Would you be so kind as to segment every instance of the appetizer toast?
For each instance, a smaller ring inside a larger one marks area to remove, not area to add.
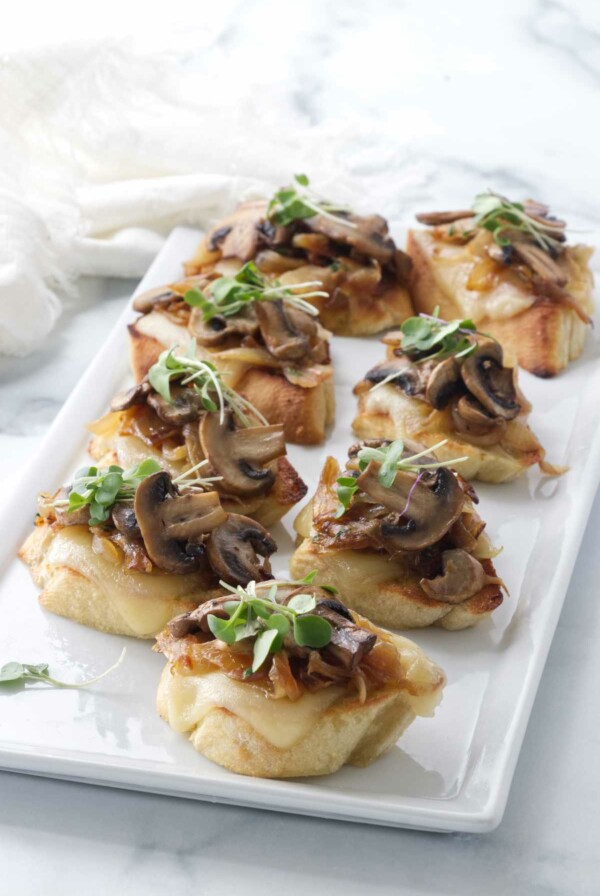
[[[306,486],[287,459],[283,424],[268,425],[264,417],[237,393],[225,384],[215,369],[204,361],[179,355],[172,350],[164,353],[141,382],[112,401],[110,412],[89,426],[93,434],[88,450],[101,467],[116,463],[124,467],[134,466],[146,457],[151,457],[174,477],[190,477],[197,469],[219,494],[224,510],[251,517],[266,527],[272,526],[306,494]]]
[[[244,203],[230,216],[219,222],[202,240],[194,257],[185,267],[188,276],[235,270],[250,261],[268,278],[306,294],[318,283],[320,292],[307,299],[318,309],[323,325],[336,334],[348,336],[371,335],[401,322],[412,312],[407,288],[410,269],[410,258],[397,247],[389,235],[387,222],[379,215],[361,216],[322,200],[310,190],[307,178],[298,175],[293,186],[278,191],[270,202],[262,201]]]
[[[330,457],[326,460],[314,498],[295,520],[299,543],[290,563],[291,574],[299,579],[311,569],[345,595],[348,606],[376,622],[394,628],[415,628],[434,625],[453,630],[471,627],[486,618],[502,601],[501,580],[497,577],[492,560],[496,553],[484,531],[485,524],[475,511],[476,494],[458,473],[420,451],[411,454],[413,447],[398,441],[371,440],[351,446],[343,474],[336,460]]]
[[[182,348],[195,343],[194,355],[212,364],[222,375],[227,385],[241,394],[271,423],[283,423],[286,441],[313,445],[323,441],[327,425],[334,419],[334,397],[329,348],[329,333],[320,325],[313,307],[289,289],[273,287],[250,262],[232,277],[220,277],[217,273],[189,279],[161,290],[153,290],[136,299],[133,306],[143,314],[129,327],[131,363],[136,381],[141,382],[164,351],[176,345]]]
[[[338,595],[309,583],[276,583],[250,584],[247,589],[233,589],[172,621],[158,639],[156,648],[168,658],[158,688],[157,711],[175,731],[188,735],[194,748],[210,760],[237,773],[268,778],[287,778],[331,774],[345,764],[366,766],[391,747],[416,716],[431,716],[439,700],[446,677],[413,642],[379,629],[344,606]]]
[[[199,480],[178,483],[152,459],[148,459],[129,471],[113,465],[103,472],[94,467],[82,471],[70,489],[62,488],[54,495],[41,495],[35,529],[18,554],[28,565],[35,583],[43,589],[38,599],[47,610],[105,632],[151,639],[176,614],[193,608],[219,591],[219,579],[235,584],[271,578],[268,559],[278,547],[268,532],[255,521],[238,514],[224,512],[217,492],[205,490],[209,485]]]
[[[409,232],[407,248],[413,263],[411,294],[415,310],[431,314],[437,306],[444,319],[471,318],[478,329],[501,341],[509,358],[539,377],[553,377],[580,355],[593,307],[593,278],[589,265],[592,249],[583,245],[566,245],[565,224],[551,216],[548,207],[536,202],[514,203],[494,194],[483,194],[477,197],[471,210],[422,214],[416,218],[430,230],[413,230]]]
[[[531,406],[519,389],[516,368],[505,367],[503,347],[496,340],[475,330],[473,321],[442,321],[436,316],[423,315],[406,320],[401,330],[388,333],[383,341],[387,346],[387,359],[370,370],[354,390],[358,397],[358,413],[353,422],[353,431],[360,438],[409,439],[429,448],[433,457],[446,461],[461,455],[460,473],[463,478],[497,483],[511,481],[537,463],[545,474],[556,475],[565,471],[546,463],[544,450],[526,422]]]

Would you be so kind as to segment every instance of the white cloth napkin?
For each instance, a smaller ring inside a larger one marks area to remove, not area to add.
[[[394,217],[403,183],[420,183],[427,168],[402,158],[393,196],[389,188],[390,166],[400,158],[387,142],[387,166],[373,165],[373,145],[385,154],[386,145],[374,129],[368,134],[346,121],[311,127],[276,97],[255,90],[250,80],[220,88],[218,80],[184,65],[176,56],[134,53],[129,46],[112,42],[39,51],[0,61],[0,296],[0,353],[22,355],[40,346],[57,319],[64,300],[76,302],[76,278],[83,274],[130,277],[141,276],[173,226],[183,223],[204,226],[233,208],[241,198],[270,194],[274,187],[290,182],[293,173],[307,171],[320,192],[360,207],[368,185],[368,206]]]

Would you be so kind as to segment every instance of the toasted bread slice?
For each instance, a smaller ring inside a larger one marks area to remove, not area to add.
[[[516,361],[523,368],[540,377],[553,377],[581,354],[587,326],[570,307],[545,299],[538,299],[524,287],[519,287],[513,279],[483,292],[467,289],[467,282],[474,262],[465,255],[463,245],[438,241],[432,232],[412,230],[408,236],[407,248],[413,263],[411,290],[412,301],[417,312],[431,313],[438,305],[442,319],[472,318],[480,331],[490,335],[502,342],[507,366]],[[586,313],[591,314],[593,310],[593,278],[588,263],[593,250],[580,245],[567,248],[561,261],[568,279],[566,288]]]
[[[86,526],[70,526],[62,529],[44,523],[35,527],[18,554],[30,568],[33,580],[42,590],[38,600],[44,609],[106,633],[124,635],[145,639],[153,638],[175,615],[188,611],[221,592],[220,588],[209,590],[203,587],[201,575],[146,574],[129,570],[118,556],[109,551],[98,553],[92,547],[93,536]]]
[[[486,585],[480,592],[458,604],[439,601],[428,597],[419,584],[419,576],[400,561],[392,561],[385,556],[366,550],[336,550],[318,547],[310,536],[302,540],[290,561],[290,574],[296,579],[301,579],[313,570],[317,570],[317,579],[326,582],[344,594],[345,604],[375,622],[392,628],[405,629],[438,626],[448,630],[458,630],[474,626],[489,616],[502,602],[502,593],[496,584]],[[493,567],[488,560],[482,562],[488,566],[489,575],[493,575]]]
[[[408,439],[428,448],[446,439],[446,444],[432,452],[437,460],[448,461],[458,457],[465,458],[456,468],[464,479],[496,483],[510,482],[526,471],[531,465],[540,464],[545,472],[553,475],[564,471],[545,463],[543,449],[527,425],[517,419],[508,422],[503,440],[499,444],[483,447],[472,444],[459,436],[454,430],[449,411],[435,411],[427,402],[405,395],[400,388],[391,383],[371,390],[365,382],[358,385],[358,413],[352,424],[353,431],[359,438],[368,439],[381,438],[389,440]]]
[[[286,441],[298,444],[319,444],[324,441],[327,426],[333,421],[335,412],[334,390],[331,377],[308,388],[291,383],[279,372],[270,368],[244,365],[216,357],[209,356],[221,371],[226,381],[256,407],[270,423],[283,423]],[[172,322],[163,313],[151,312],[139,318],[134,324],[129,326],[131,366],[136,382],[140,382],[164,349],[176,344],[186,346],[190,338],[187,329]]]
[[[346,688],[334,686],[312,693],[307,693],[293,703],[286,696],[277,699],[250,683],[234,681],[218,671],[203,674],[182,672],[176,663],[168,663],[163,672],[158,689],[157,706],[159,714],[176,731],[187,734],[196,750],[210,760],[236,773],[267,778],[301,777],[331,774],[344,765],[367,766],[393,745],[416,716],[431,716],[440,699],[445,679],[443,672],[411,641],[379,630],[364,620],[366,625],[396,647],[404,674],[402,678],[368,694],[364,702]]]

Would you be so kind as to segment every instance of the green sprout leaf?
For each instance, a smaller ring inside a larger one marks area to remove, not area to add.
[[[306,613],[312,611],[316,605],[316,600],[314,595],[301,593],[291,598],[287,605],[289,609],[291,609],[300,614]]]
[[[121,665],[127,649],[124,648],[117,662],[98,676],[79,682],[64,682],[49,675],[49,663],[32,664],[13,662],[7,663],[0,668],[0,685],[14,683],[20,683],[24,685],[31,683],[42,683],[54,687],[68,689],[78,689],[86,687],[99,681],[112,672]]]
[[[515,234],[523,234],[551,256],[561,249],[561,240],[556,237],[563,232],[564,224],[544,215],[538,215],[534,218],[526,212],[524,204],[510,201],[497,194],[490,192],[477,195],[472,205],[475,216],[473,229],[480,227],[490,231],[496,244],[504,248],[511,245]]]
[[[242,424],[247,427],[254,425],[256,420],[262,425],[267,425],[267,420],[255,407],[236,391],[224,383],[220,373],[211,362],[195,357],[195,348],[192,346],[188,355],[176,354],[177,345],[160,354],[158,361],[149,369],[148,378],[152,388],[168,402],[172,403],[171,385],[175,383],[187,386],[201,396],[203,407],[209,412],[219,412],[223,422],[226,408],[230,408]]]
[[[100,526],[109,518],[111,510],[116,503],[131,502],[134,498],[136,490],[141,481],[148,476],[161,470],[160,464],[152,458],[147,458],[139,464],[126,470],[117,465],[112,465],[104,472],[99,471],[97,467],[93,466],[79,470],[76,475],[67,501],[56,501],[56,507],[66,503],[68,512],[73,512],[87,505],[90,509],[89,526]]]
[[[466,457],[453,458],[446,461],[427,461],[423,463],[418,462],[425,456],[432,455],[436,450],[446,445],[449,440],[445,439],[430,447],[410,456],[404,456],[405,446],[403,440],[399,439],[377,448],[371,447],[364,447],[359,450],[357,456],[359,469],[363,472],[371,461],[379,464],[378,480],[386,488],[391,488],[398,472],[402,471],[415,474],[417,477],[426,471],[438,469],[442,467],[451,467],[466,460]],[[348,509],[354,496],[359,490],[357,480],[349,476],[342,476],[337,479],[337,487],[338,505],[335,515],[336,519],[344,516]]]
[[[236,315],[255,302],[280,300],[313,316],[318,314],[317,309],[305,299],[317,297],[327,297],[328,293],[323,291],[321,281],[311,281],[294,285],[294,291],[282,285],[276,280],[268,280],[259,270],[253,261],[249,261],[232,277],[220,277],[209,284],[209,296],[195,288],[185,293],[185,302],[191,306],[202,309],[204,321],[208,322],[217,315],[227,317]],[[297,290],[302,290],[302,295],[297,295]]]
[[[332,633],[331,625],[323,618],[310,614],[317,604],[315,594],[305,593],[296,594],[286,603],[277,603],[278,585],[291,583],[271,583],[268,590],[259,595],[257,588],[262,588],[266,583],[250,582],[245,589],[240,586],[235,588],[222,581],[221,586],[236,596],[236,600],[224,602],[222,608],[229,616],[225,620],[210,613],[206,619],[213,636],[230,644],[247,639],[254,639],[252,667],[245,672],[246,676],[256,673],[270,656],[283,648],[285,638],[292,634],[297,644],[317,649],[328,644]]]
[[[309,178],[304,174],[296,174],[293,185],[285,187],[276,192],[269,204],[267,213],[270,219],[279,225],[284,226],[319,215],[326,217],[350,228],[356,228],[356,224],[348,219],[349,209],[343,206],[334,204],[321,198],[310,189]]]
[[[317,649],[324,647],[329,643],[332,633],[332,628],[330,623],[325,619],[321,617],[313,615],[303,615],[297,617],[294,622],[294,639],[299,646],[305,646]]]
[[[252,672],[256,672],[260,668],[267,658],[278,636],[278,632],[275,628],[262,631],[258,634],[254,643],[253,653]]]

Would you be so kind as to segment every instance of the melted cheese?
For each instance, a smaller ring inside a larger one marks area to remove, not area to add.
[[[518,282],[503,280],[500,276],[495,287],[484,291],[471,290],[466,287],[474,264],[473,257],[466,247],[438,240],[431,233],[414,231],[412,236],[430,260],[430,272],[439,289],[460,305],[462,314],[478,322],[488,318],[492,320],[502,320],[515,316],[533,305],[536,298],[526,286],[521,287]],[[568,279],[566,288],[577,301],[589,312],[593,306],[591,294],[592,277],[587,264],[592,250],[584,246],[577,245],[568,247],[566,252],[558,260],[558,264],[564,271]]]
[[[246,722],[261,736],[278,749],[288,749],[306,736],[323,712],[345,693],[344,689],[336,687],[326,688],[314,694],[305,693],[297,702],[291,702],[287,698],[275,699],[268,696],[257,687],[233,680],[219,672],[187,676],[169,675],[166,682],[169,723],[173,729],[179,732],[192,731],[214,707],[226,709]]]
[[[153,311],[138,319],[135,325],[137,330],[144,335],[148,337],[156,340],[166,347],[174,345],[180,345],[184,346],[188,344],[190,337],[187,328],[176,324],[164,314]]]
[[[190,598],[195,594],[197,600],[204,598],[197,575],[158,575],[141,573],[129,570],[122,564],[112,562],[92,550],[92,536],[87,528],[75,526],[59,530],[50,543],[44,559],[47,572],[51,572],[51,567],[66,566],[87,577],[99,592],[111,603],[134,632],[140,636],[152,635],[163,627],[173,615],[174,600]]]

